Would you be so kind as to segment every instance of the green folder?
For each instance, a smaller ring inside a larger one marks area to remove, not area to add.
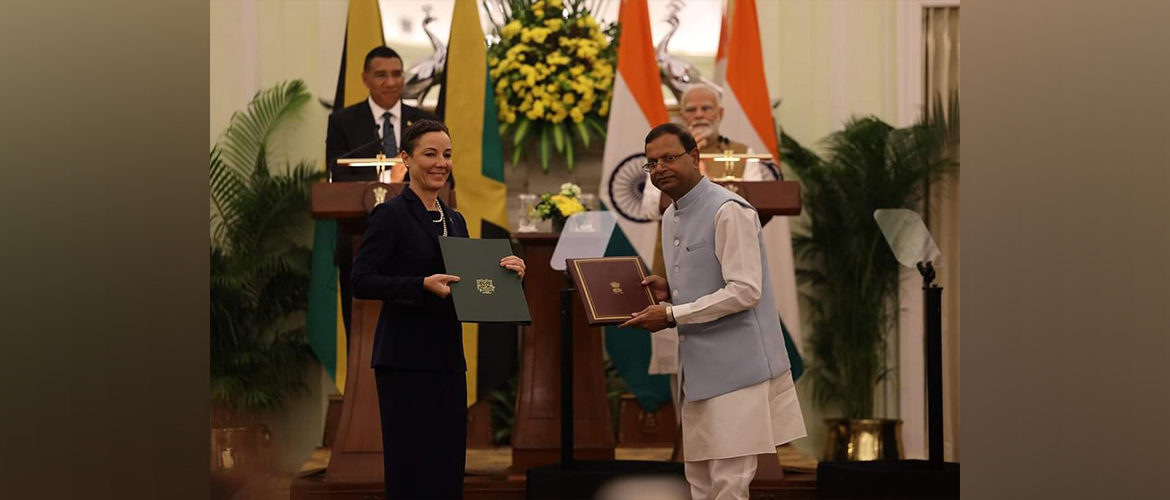
[[[450,284],[452,296],[459,321],[471,323],[508,323],[531,324],[531,318],[521,282],[516,273],[500,266],[500,259],[513,254],[509,239],[475,239],[451,237],[439,237],[440,246],[447,273],[462,278],[459,282]]]

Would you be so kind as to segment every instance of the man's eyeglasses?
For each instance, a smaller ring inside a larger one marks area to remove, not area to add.
[[[650,161],[643,165],[643,170],[647,173],[651,172],[659,165],[671,165],[678,159],[690,153],[690,150],[676,155],[665,155],[656,161]]]

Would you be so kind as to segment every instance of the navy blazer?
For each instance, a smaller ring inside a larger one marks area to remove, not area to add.
[[[463,349],[461,324],[456,317],[453,300],[449,297],[440,298],[422,288],[425,277],[446,272],[441,256],[438,238],[434,231],[433,215],[410,188],[406,188],[397,196],[379,205],[371,212],[363,241],[355,258],[352,273],[353,296],[360,299],[383,301],[373,345],[371,366],[436,371],[467,371]],[[450,237],[469,237],[464,217],[441,200]]]
[[[382,150],[375,120],[367,99],[329,115],[326,140],[326,159],[328,165],[333,166],[335,161],[342,155],[353,158],[360,157],[372,157]],[[374,167],[346,167],[333,170],[333,181],[368,181],[377,179]],[[402,129],[397,135],[401,137],[413,122],[423,119],[441,121],[438,117],[424,110],[403,104],[401,110],[400,125]]]

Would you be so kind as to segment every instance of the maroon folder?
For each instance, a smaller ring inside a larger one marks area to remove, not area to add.
[[[613,257],[566,259],[566,265],[584,307],[589,325],[619,324],[629,320],[633,314],[657,303],[648,287],[642,285],[642,280],[646,277],[645,266],[639,256],[631,257]]]

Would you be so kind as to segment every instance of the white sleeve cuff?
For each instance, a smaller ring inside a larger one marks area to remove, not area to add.
[[[676,324],[689,324],[693,322],[688,321],[693,313],[693,303],[686,303],[688,304],[673,305],[672,310]]]

